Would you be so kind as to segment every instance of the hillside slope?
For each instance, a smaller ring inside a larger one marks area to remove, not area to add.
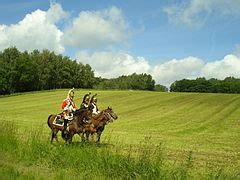
[[[120,118],[113,123],[108,125],[102,137],[102,142],[110,141],[110,143],[117,146],[118,142],[127,145],[134,145],[138,146],[142,142],[153,144],[162,144],[166,152],[171,159],[176,160],[186,156],[186,152],[192,152],[199,165],[203,165],[209,163],[230,168],[240,166],[240,95],[234,94],[209,94],[187,93],[167,93],[139,91],[95,91],[91,93],[98,93],[98,100],[99,108],[103,109],[111,106]],[[58,90],[54,91],[30,93],[5,97],[0,97],[0,121],[8,120],[12,121],[24,130],[41,126],[48,137],[50,131],[46,123],[49,114],[60,112],[60,106],[61,102],[65,97],[68,90]],[[90,91],[82,90],[75,91],[75,102],[79,105],[82,99],[83,95]],[[79,141],[79,137],[75,137],[74,141]]]

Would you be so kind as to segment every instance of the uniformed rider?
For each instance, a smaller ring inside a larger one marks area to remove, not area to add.
[[[95,96],[92,96],[89,107],[89,110],[92,111],[93,116],[94,116],[100,113],[100,112],[97,105],[97,97],[96,99],[97,94],[93,95]]]
[[[89,94],[85,94],[83,98],[82,102],[80,106],[80,110],[83,109],[88,109],[89,106],[90,96],[91,93],[87,93]]]
[[[73,99],[74,99],[74,88],[73,88],[71,89],[70,89],[67,95],[67,98],[63,100],[62,105],[62,110],[64,111],[63,116],[64,114],[64,131],[66,131],[67,127],[67,123],[73,119],[73,112],[76,111],[76,106]]]

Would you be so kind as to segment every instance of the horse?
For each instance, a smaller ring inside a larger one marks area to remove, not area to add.
[[[90,120],[92,117],[92,112],[87,109],[83,109],[79,111],[81,112],[79,113],[83,112],[83,113],[76,116],[75,117],[69,124],[67,133],[64,133],[62,130],[62,137],[66,142],[71,143],[72,143],[72,139],[75,134],[77,134],[79,135],[85,131],[86,122],[85,124],[84,120],[90,121]],[[91,132],[95,132],[96,130],[95,131],[91,125],[89,128],[89,129]]]
[[[83,132],[80,130],[82,130],[84,126],[83,127],[84,123],[83,120],[86,119],[88,120],[92,118],[92,113],[89,111],[84,109],[82,110],[78,110],[73,113],[73,120],[69,123],[68,128],[70,133],[67,134],[67,138],[63,132],[64,128],[64,126],[60,126],[53,123],[58,115],[53,114],[49,115],[47,123],[51,130],[52,130],[52,134],[51,143],[53,142],[53,138],[54,140],[55,138],[58,143],[57,135],[58,131],[62,131],[62,135],[63,139],[68,140],[71,142],[72,141],[72,137],[74,133],[79,132]]]
[[[83,131],[82,136],[82,140],[84,140],[85,141],[84,133],[86,136],[86,141],[90,141],[89,140],[89,135],[91,134],[92,136],[95,132],[97,134],[97,138],[96,143],[100,143],[100,141],[101,135],[104,129],[105,129],[105,125],[110,122],[112,122],[118,118],[117,114],[111,109],[113,108],[108,107],[108,108],[102,111],[97,115],[92,118],[89,125],[86,126]]]

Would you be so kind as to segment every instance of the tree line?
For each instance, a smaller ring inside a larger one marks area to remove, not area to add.
[[[151,75],[145,74],[134,74],[127,76],[123,76],[113,79],[106,79],[94,76],[94,72],[89,63],[85,65],[75,60],[71,60],[69,57],[56,54],[47,50],[40,51],[36,50],[29,52],[25,51],[21,53],[16,47],[12,47],[0,52],[0,95],[18,92],[23,92],[45,90],[63,88],[86,88],[90,89],[94,88],[103,89],[130,89],[149,90],[166,91],[167,87],[160,85],[155,85],[155,81],[153,80]]]
[[[130,75],[124,75],[117,77],[119,78],[106,79],[98,78],[98,82],[94,87],[94,88],[99,89],[119,89],[124,90],[128,89],[135,90],[143,90],[156,91],[160,91],[165,92],[163,91],[168,91],[168,88],[164,86],[159,84],[155,84],[155,81],[150,74],[145,74],[147,73],[138,74],[134,73]]]
[[[151,75],[145,73],[139,74],[134,73],[130,75],[125,75],[114,78],[108,79],[94,76],[94,72],[89,64],[83,64],[75,60],[71,60],[69,57],[57,54],[48,50],[39,51],[35,50],[29,53],[28,51],[20,52],[16,47],[12,47],[0,52],[0,95],[15,93],[16,92],[23,92],[45,90],[64,88],[69,88],[76,87],[74,88],[103,89],[127,89],[138,90],[161,91],[168,91],[168,88],[155,82]],[[207,80],[204,77],[193,80],[185,79],[173,82],[170,87],[170,92],[195,92],[218,93],[240,93],[240,79],[232,77],[228,77],[223,80],[219,80],[214,78]]]
[[[212,93],[240,93],[240,79],[232,77],[227,77],[223,80],[219,80],[214,78],[212,78],[208,80],[206,78],[202,77],[203,78],[196,78],[195,80],[183,79],[175,82],[171,84],[170,89],[171,92],[193,92]]]
[[[126,76],[124,76],[124,75],[117,78],[107,79],[105,79],[99,78],[98,82],[100,83],[96,84],[95,88],[100,89],[127,89],[138,90],[136,89],[143,90],[150,90],[150,91],[154,90],[155,85],[155,81],[153,80],[151,75],[145,74],[138,74],[134,73],[134,74]]]
[[[73,87],[80,88],[92,88],[94,84],[94,73],[92,69],[88,64],[84,65],[84,64],[73,61],[68,57],[56,54],[47,50],[40,52],[37,50],[32,51],[34,52],[29,53],[26,51],[21,53],[17,48],[14,47],[5,49],[3,52],[0,52],[0,94],[8,94],[17,92],[21,92],[41,90],[45,90],[61,88],[69,88]]]

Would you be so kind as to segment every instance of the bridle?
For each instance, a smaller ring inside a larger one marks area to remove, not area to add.
[[[114,119],[111,114],[110,112],[104,111],[104,114],[107,120],[106,122],[113,122],[113,118]]]

